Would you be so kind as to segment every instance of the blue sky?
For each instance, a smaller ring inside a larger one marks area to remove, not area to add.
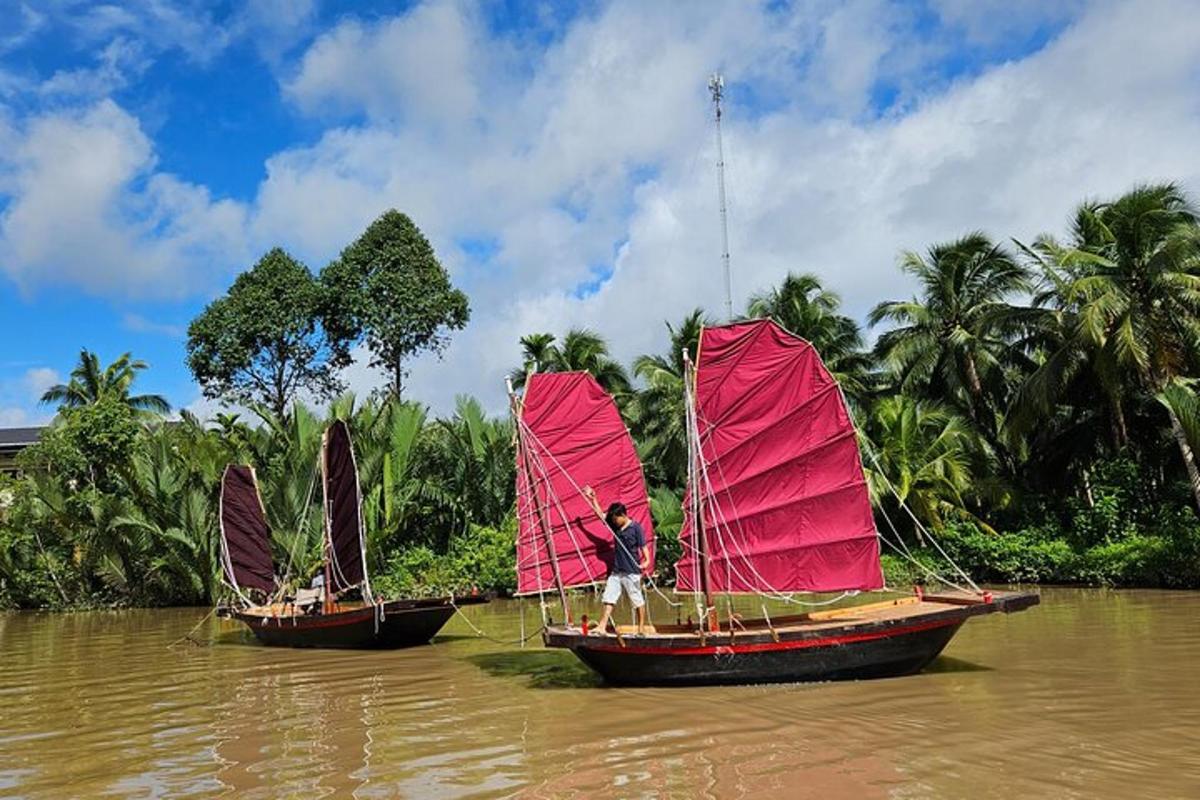
[[[996,236],[1028,237],[1060,227],[1077,200],[1122,190],[1135,181],[1171,178],[1195,188],[1200,26],[1193,1],[1096,2],[820,0],[806,3],[468,2],[176,2],[137,0],[117,4],[5,1],[16,12],[0,15],[0,379],[0,426],[41,421],[36,394],[69,371],[82,346],[108,360],[127,350],[152,364],[142,387],[202,413],[210,412],[183,365],[187,321],[267,249],[280,244],[317,270],[388,206],[412,214],[473,303],[473,320],[441,360],[424,358],[413,364],[413,393],[441,411],[462,391],[502,408],[499,378],[516,359],[519,334],[585,324],[609,336],[620,358],[663,346],[663,322],[698,306],[721,308],[712,128],[705,81],[714,68],[726,72],[730,218],[737,304],[794,269],[819,273],[860,317],[874,301],[910,291],[894,269],[896,253],[981,227]],[[345,376],[356,391],[369,391],[379,379],[360,363]]]

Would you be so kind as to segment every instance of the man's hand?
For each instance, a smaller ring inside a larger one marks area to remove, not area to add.
[[[584,497],[592,501],[596,501],[596,493],[594,489],[589,485],[585,485],[582,490]]]

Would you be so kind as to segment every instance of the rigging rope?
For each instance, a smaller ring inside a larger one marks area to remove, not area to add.
[[[449,600],[450,605],[476,635],[493,643],[506,646],[511,645],[521,645],[538,635],[547,628],[544,624],[534,632],[514,640],[502,640],[492,637],[476,626],[454,602],[452,595]]]

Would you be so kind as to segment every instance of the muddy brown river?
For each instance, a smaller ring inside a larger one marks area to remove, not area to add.
[[[997,615],[970,621],[930,670],[918,676],[869,682],[679,689],[606,688],[568,653],[489,643],[456,617],[433,645],[390,653],[265,649],[231,623],[209,620],[197,633],[212,644],[168,647],[205,616],[205,608],[64,614],[0,613],[0,797],[456,798],[460,797],[1085,798],[1200,798],[1200,593],[1046,589],[1041,607],[1009,617]],[[522,605],[503,601],[464,610],[475,625],[498,638],[519,637]],[[653,613],[664,620],[675,614],[658,599]],[[524,605],[525,623],[533,630],[537,609]]]

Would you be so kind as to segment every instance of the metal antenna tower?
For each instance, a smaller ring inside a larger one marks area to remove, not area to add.
[[[717,167],[719,201],[722,237],[722,259],[724,272],[725,294],[725,314],[727,322],[733,320],[732,286],[727,218],[727,209],[725,188],[723,147],[721,126],[724,79],[720,73],[712,73],[708,83],[715,109],[717,153],[718,154]]]

